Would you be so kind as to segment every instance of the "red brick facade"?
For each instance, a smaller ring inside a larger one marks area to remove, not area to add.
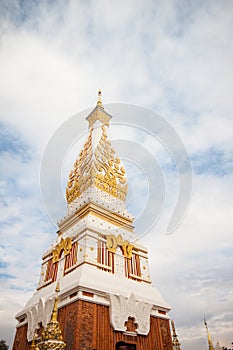
[[[130,344],[136,344],[136,350],[172,350],[172,342],[170,330],[169,320],[151,316],[150,325],[150,333],[146,336],[140,335],[134,336],[125,334],[121,332],[114,331],[110,324],[109,309],[108,307],[85,301],[78,300],[60,309],[58,317],[62,331],[64,340],[67,346],[65,350],[114,350],[116,342],[123,340]],[[29,350],[29,346],[26,339],[27,326],[25,325],[17,329],[14,344],[12,350]]]

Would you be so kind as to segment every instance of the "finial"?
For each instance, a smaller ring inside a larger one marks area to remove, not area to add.
[[[209,350],[214,350],[214,348],[210,335],[207,324],[205,317],[204,320],[204,324],[207,332],[207,336],[209,348]]]
[[[60,291],[60,284],[58,280],[55,291],[56,293],[54,304],[53,310],[52,312],[51,321],[56,322],[57,322],[58,306],[58,294]]]
[[[175,327],[174,322],[175,321],[171,320],[172,330],[174,335],[176,335]]]
[[[43,349],[52,350],[62,350],[66,348],[66,345],[63,341],[62,333],[61,330],[60,325],[57,319],[58,311],[58,292],[60,291],[60,287],[59,282],[58,282],[55,289],[56,293],[53,309],[51,319],[44,330],[41,335],[41,340],[39,344],[38,343],[39,349],[34,349],[37,350],[45,350]]]
[[[30,350],[39,350],[37,342],[38,340],[38,336],[36,332],[37,331],[35,331],[32,342],[30,348]]]
[[[34,335],[30,348],[30,350],[35,350],[36,348],[35,336]]]
[[[178,339],[178,337],[176,333],[174,321],[172,320],[171,319],[172,331],[172,338],[173,342],[172,340],[173,348],[175,350],[180,350],[181,348],[181,346],[180,348],[181,344]]]
[[[60,283],[58,280],[55,291],[57,293],[61,292],[60,291]]]
[[[98,106],[104,109],[104,108],[102,104],[102,92],[99,88],[98,94],[98,98],[97,105]]]

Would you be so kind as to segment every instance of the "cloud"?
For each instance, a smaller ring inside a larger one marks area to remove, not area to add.
[[[218,149],[210,149],[208,150],[203,152],[199,152],[195,153],[192,159],[193,168],[195,172],[200,173],[213,174],[221,176],[221,177],[225,175],[230,174],[233,172],[232,154],[231,152],[223,152],[222,150]]]
[[[225,218],[231,217],[233,208],[228,190],[232,180],[232,175],[224,176],[224,180],[218,176],[198,174],[194,176],[194,190],[191,205],[182,226],[170,236],[157,236],[156,240],[152,239],[153,233],[145,237],[145,244],[150,247],[152,274],[153,281],[173,307],[171,317],[175,319],[183,347],[192,346],[190,339],[200,344],[205,335],[203,325],[204,316],[208,319],[212,335],[215,342],[219,339],[224,343],[223,339],[230,343],[230,334],[231,324],[227,320],[232,318],[231,306],[233,301],[231,288],[232,282],[232,243],[231,222]]]

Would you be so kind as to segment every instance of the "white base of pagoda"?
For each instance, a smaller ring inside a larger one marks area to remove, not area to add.
[[[165,302],[157,289],[150,284],[136,281],[121,277],[108,272],[97,269],[96,267],[88,264],[84,264],[60,279],[60,291],[58,309],[77,300],[85,300],[99,304],[110,306],[110,317],[113,329],[125,331],[124,322],[129,317],[134,317],[137,321],[139,334],[147,334],[149,331],[149,319],[150,315],[168,318],[166,314],[170,309],[169,305]],[[19,320],[26,316],[25,322],[28,322],[28,341],[32,340],[33,334],[40,319],[40,315],[43,314],[44,319],[49,320],[50,314],[45,313],[51,313],[51,308],[46,307],[46,302],[54,298],[55,282],[37,291],[27,303],[22,311],[15,316]],[[163,311],[163,314],[159,314],[159,311]],[[28,318],[29,312],[31,320]],[[147,319],[147,323],[143,322]]]

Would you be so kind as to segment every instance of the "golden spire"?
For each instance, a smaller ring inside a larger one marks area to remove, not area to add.
[[[174,322],[175,321],[171,320],[172,330],[172,339],[173,349],[176,350],[181,350],[181,344],[178,339],[178,337],[176,333]]]
[[[97,106],[102,107],[100,108],[104,109],[102,102],[102,92],[99,88],[98,95],[98,97]]]
[[[55,291],[56,293],[55,302],[54,300],[54,305],[52,313],[51,320],[53,322],[57,322],[57,318],[58,310],[57,305],[58,307],[58,294],[60,291],[60,285],[58,280]]]
[[[74,164],[73,170],[71,170],[66,190],[66,198],[69,205],[71,203],[77,198],[86,190],[90,187],[94,187],[106,192],[115,197],[125,201],[127,193],[126,172],[114,150],[109,139],[106,127],[109,125],[110,115],[102,109],[97,107],[102,105],[101,98],[101,91],[99,91],[99,99],[95,108],[86,119],[89,121],[89,134],[81,152],[80,153],[78,158]]]
[[[58,294],[60,290],[59,282],[58,281],[56,288],[56,295],[53,309],[50,322],[47,325],[44,332],[42,333],[41,340],[38,344],[38,346],[39,350],[60,350],[65,349],[66,345],[63,341],[63,339],[59,323],[57,319],[58,309]]]
[[[30,348],[30,350],[35,350],[36,348],[35,336],[34,335]]]
[[[36,343],[36,339],[35,334],[32,340],[31,347],[30,345],[30,350],[38,350],[37,344]]]
[[[206,320],[205,319],[204,317],[204,324],[206,328],[207,334],[208,343],[209,347],[209,350],[214,350],[214,347],[212,342],[211,339],[207,324]]]
[[[38,338],[38,336],[36,332],[35,332],[30,348],[30,350],[39,350],[38,345],[36,341]]]

